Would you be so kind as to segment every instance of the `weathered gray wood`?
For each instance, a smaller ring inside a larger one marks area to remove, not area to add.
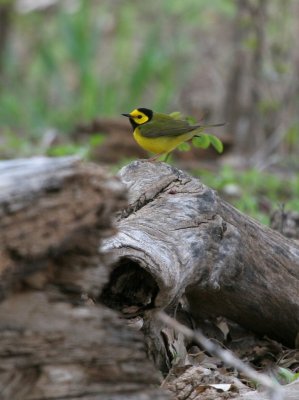
[[[122,212],[117,221],[118,234],[104,242],[105,249],[113,252],[119,258],[112,267],[113,271],[102,295],[103,301],[129,315],[157,308],[164,308],[176,303],[177,299],[185,292],[190,303],[192,314],[197,321],[221,315],[237,322],[247,328],[263,335],[267,335],[289,345],[293,345],[299,328],[299,248],[297,244],[245,215],[218,197],[217,193],[204,185],[198,180],[166,164],[136,161],[121,170],[119,175],[129,192],[129,207]]]
[[[143,337],[140,333],[128,328],[116,313],[97,302],[103,285],[107,280],[107,266],[110,257],[99,252],[99,244],[103,238],[111,235],[115,229],[112,224],[112,213],[124,206],[125,192],[118,179],[112,178],[100,167],[71,158],[59,159],[40,159],[0,162],[0,216],[1,284],[3,300],[0,304],[0,400],[51,400],[74,399],[133,400],[168,399],[168,395],[159,389],[160,377],[158,373],[147,359]]]
[[[100,168],[92,164],[85,164],[75,158],[49,158],[40,157],[31,159],[2,161],[0,165],[0,272],[1,276],[0,297],[9,289],[9,282],[13,283],[15,278],[19,279],[19,274],[25,274],[33,268],[29,261],[35,260],[35,269],[44,262],[48,263],[49,254],[57,252],[62,244],[67,244],[69,237],[75,233],[77,229],[103,226],[102,234],[110,235],[113,229],[110,222],[111,213],[124,202],[124,191],[121,184],[114,178],[110,177]]]
[[[115,400],[134,399],[167,399],[166,394],[158,389],[159,384],[158,375],[151,364],[146,358],[142,335],[127,328],[124,324],[111,310],[99,305],[90,305],[72,306],[66,296],[57,294],[57,299],[46,286],[44,291],[20,293],[6,299],[0,306],[0,363],[0,399],[5,400],[77,399],[111,399]]]

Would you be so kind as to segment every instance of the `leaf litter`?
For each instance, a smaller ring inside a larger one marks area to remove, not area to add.
[[[258,389],[257,384],[249,380],[235,369],[225,366],[222,360],[208,353],[192,343],[187,344],[188,351],[181,351],[184,347],[182,343],[183,338],[179,337],[179,344],[169,343],[174,355],[172,366],[162,385],[175,395],[176,400],[208,400],[241,398]],[[247,331],[234,322],[221,317],[215,320],[212,328],[210,320],[208,325],[203,327],[203,331],[208,327],[210,338],[212,329],[216,332],[214,340],[224,348],[230,350],[243,361],[260,372],[265,373],[282,385],[286,385],[299,379],[299,349],[290,349],[275,341],[266,337],[261,338],[254,334]],[[168,337],[171,342],[171,336],[168,332]]]

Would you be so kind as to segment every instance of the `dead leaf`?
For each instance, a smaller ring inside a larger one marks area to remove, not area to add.
[[[232,387],[232,385],[230,384],[211,384],[207,386],[214,388],[218,391],[226,392],[230,390]]]
[[[230,332],[229,326],[228,325],[225,319],[221,317],[219,317],[218,319],[217,317],[217,322],[216,324],[219,329],[220,329],[224,336],[224,340],[227,340],[227,337]]]
[[[203,393],[209,386],[210,385],[200,385],[196,387],[195,390],[197,394]]]

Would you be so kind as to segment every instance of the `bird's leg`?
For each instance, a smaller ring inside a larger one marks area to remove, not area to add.
[[[149,159],[146,160],[149,162],[156,162],[158,159],[159,158],[163,156],[164,154],[165,156],[165,157],[163,161],[163,162],[167,162],[169,155],[170,157],[170,152],[165,153],[164,151],[163,153],[159,153],[154,156],[149,158]]]
[[[156,162],[158,158],[164,154],[166,153],[159,153],[155,155],[156,156],[151,157],[146,161],[150,162]]]

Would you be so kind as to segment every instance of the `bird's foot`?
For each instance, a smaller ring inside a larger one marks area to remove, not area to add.
[[[158,161],[159,157],[160,157],[164,154],[162,153],[160,154],[156,154],[155,156],[151,157],[148,159],[146,160],[149,162],[158,162],[159,160]]]

